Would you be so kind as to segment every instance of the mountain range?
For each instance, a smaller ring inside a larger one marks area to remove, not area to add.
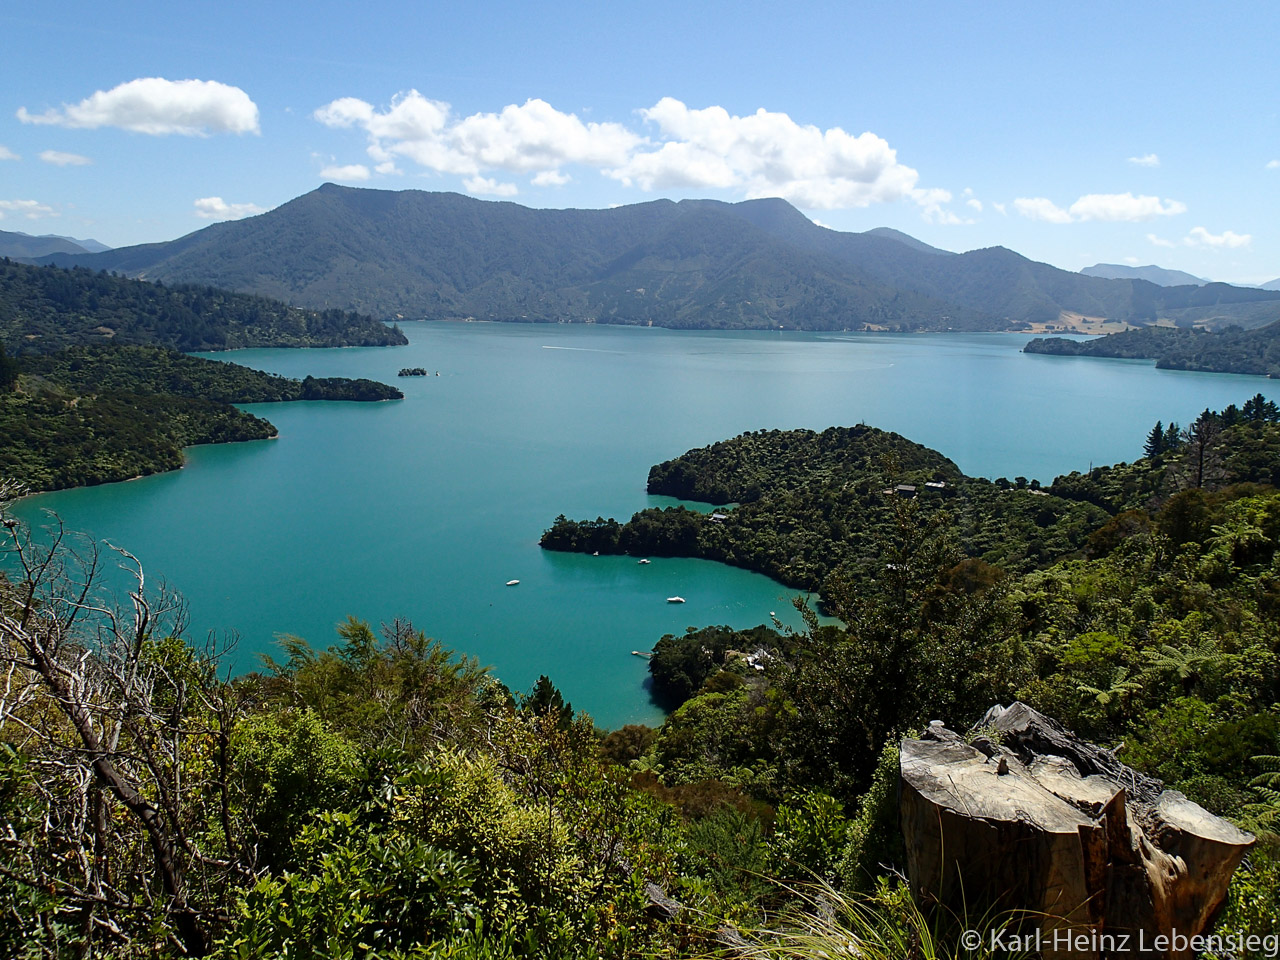
[[[1237,323],[1256,327],[1280,317],[1280,293],[1216,284],[1164,287],[1139,279],[1104,279],[1061,270],[998,246],[955,255],[893,230],[843,233],[817,225],[785,201],[660,200],[602,210],[548,210],[445,193],[360,189],[327,184],[260,216],[212,225],[176,240],[88,254],[56,253],[41,262],[84,266],[167,283],[192,282],[274,297],[305,307],[350,309],[382,318],[602,322],[697,328],[972,330],[1024,329],[1031,323],[1056,324],[1065,313],[1145,324],[1165,317],[1180,325]]]
[[[1082,269],[1080,273],[1086,276],[1099,277],[1111,279],[1140,279],[1162,286],[1203,285],[1211,281],[1177,270],[1173,270],[1153,265],[1135,267],[1117,264],[1100,263]]]
[[[90,239],[84,240],[56,235],[33,236],[22,232],[0,231],[0,256],[24,259],[33,259],[60,253],[69,254],[100,253],[112,249],[98,241]]]

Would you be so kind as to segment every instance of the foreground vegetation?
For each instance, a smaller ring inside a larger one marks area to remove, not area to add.
[[[806,610],[805,630],[705,628],[658,641],[650,664],[671,713],[662,727],[597,731],[544,677],[527,694],[512,693],[475,662],[452,655],[408,623],[344,623],[335,646],[320,651],[293,637],[259,673],[228,680],[220,671],[219,650],[184,642],[180,606],[140,588],[114,620],[83,589],[106,563],[86,544],[77,563],[63,542],[42,550],[17,523],[5,523],[10,577],[0,585],[0,649],[7,679],[0,708],[0,949],[13,956],[584,957],[703,956],[731,947],[750,956],[833,956],[851,947],[861,956],[965,956],[945,918],[914,905],[892,870],[904,862],[896,822],[897,738],[933,719],[968,727],[991,703],[1022,699],[1262,838],[1233,883],[1225,929],[1277,933],[1280,714],[1280,494],[1255,476],[1280,467],[1280,425],[1275,407],[1257,397],[1231,412],[1207,413],[1184,431],[1156,425],[1138,462],[1058,479],[1065,503],[1086,504],[1097,521],[1074,553],[1008,569],[974,555],[966,523],[923,496],[861,501],[855,485],[830,494],[860,502],[881,560],[875,586],[832,570],[823,596],[842,623],[824,627]],[[946,470],[946,462],[878,433],[793,436],[789,454],[751,476],[763,502],[781,495],[802,462],[844,484],[855,442],[914,456],[919,470]],[[689,484],[735,483],[731,445],[687,461]],[[808,474],[795,488],[817,497],[822,485]],[[1021,565],[1032,555],[1024,548],[1005,552]]]

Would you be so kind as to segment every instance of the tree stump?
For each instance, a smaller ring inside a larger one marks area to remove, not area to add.
[[[1007,923],[1024,935],[1037,935],[1045,958],[1148,958],[1164,960],[1194,956],[1172,937],[1190,938],[1205,932],[1223,905],[1231,876],[1255,838],[1152,779],[1126,766],[1108,751],[1086,742],[1022,703],[992,708],[976,728],[997,730],[999,739],[976,739],[974,746],[936,721],[920,740],[905,739],[901,748],[901,819],[912,891],[925,902],[937,901],[976,928],[998,928]]]

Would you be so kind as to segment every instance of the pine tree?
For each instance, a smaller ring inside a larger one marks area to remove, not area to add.
[[[1156,458],[1165,452],[1165,434],[1164,427],[1161,421],[1157,421],[1147,437],[1144,449],[1146,458]]]

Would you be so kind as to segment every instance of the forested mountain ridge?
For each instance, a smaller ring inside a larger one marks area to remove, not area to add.
[[[73,345],[100,343],[156,344],[183,351],[268,347],[375,346],[407,343],[401,332],[367,316],[336,310],[307,310],[262,297],[197,286],[170,287],[78,268],[72,270],[19,263],[6,258],[0,261],[0,340],[11,354],[49,352]]]
[[[1035,338],[1024,347],[1024,352],[1054,355],[1138,359],[1154,359],[1159,368],[1234,373],[1280,377],[1280,323],[1274,323],[1252,330],[1230,329],[1212,332],[1195,329],[1152,327],[1121,332],[1086,341],[1077,341],[1060,338]]]
[[[536,210],[503,201],[482,201],[456,194],[358,189],[326,184],[261,216],[214,225],[171,242],[124,248],[90,256],[49,258],[166,282],[206,283],[278,298],[309,307],[352,309],[384,318],[637,323],[673,327],[927,330],[1016,328],[1030,322],[1056,322],[1064,311],[1145,324],[1165,315],[1177,320],[1233,317],[1252,304],[1272,304],[1280,316],[1280,293],[1224,286],[1163,288],[1143,281],[1095,279],[1034,262],[1001,247],[950,255],[895,232],[843,233],[818,226],[783,200],[650,202],[603,210]]]

